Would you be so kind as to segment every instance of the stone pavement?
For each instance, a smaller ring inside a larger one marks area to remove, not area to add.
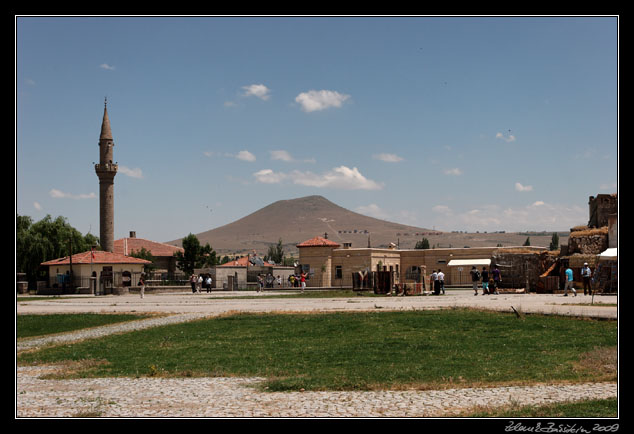
[[[436,390],[328,392],[262,392],[251,386],[258,384],[262,378],[113,378],[54,380],[39,377],[62,368],[53,366],[19,366],[16,370],[16,414],[17,418],[82,416],[95,417],[324,417],[442,417],[479,408],[511,405],[544,404],[562,401],[617,397],[617,383],[566,384]],[[518,312],[584,316],[600,318],[617,318],[617,308],[603,306],[599,303],[616,303],[616,297],[595,297],[593,307],[589,296],[567,297],[552,295],[518,294],[474,297],[470,291],[448,291],[445,297],[365,297],[301,299],[297,298],[267,299],[265,293],[254,299],[240,300],[233,297],[246,293],[180,294],[147,294],[143,300],[136,295],[93,297],[87,295],[16,303],[16,313],[113,312],[157,312],[169,315],[39,338],[16,341],[16,351],[128,331],[141,328],[241,311],[258,312],[290,312],[433,309],[457,307],[471,307],[510,311],[512,305]]]
[[[413,391],[323,392],[261,392],[252,387],[262,379],[254,378],[113,378],[58,380],[39,379],[39,375],[56,371],[56,366],[39,367],[18,367],[17,417],[194,417],[257,417],[262,418],[281,417],[285,418],[336,417],[444,417],[474,409],[508,405],[517,406],[531,404],[539,405],[562,401],[616,397],[617,385],[613,383],[594,383],[588,384],[521,386],[494,388],[476,388],[421,391]]]

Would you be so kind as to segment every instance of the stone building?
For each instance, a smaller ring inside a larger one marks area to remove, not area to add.
[[[589,197],[589,215],[588,228],[598,228],[608,226],[609,222],[609,216],[618,213],[618,197],[616,193],[612,194],[598,194],[596,197],[592,196]]]
[[[362,277],[374,272],[390,272],[393,284],[404,284],[411,285],[425,281],[434,270],[441,270],[445,275],[446,285],[469,285],[471,278],[470,274],[471,266],[475,265],[481,270],[483,264],[494,265],[496,255],[501,252],[516,253],[520,251],[524,254],[540,254],[548,249],[540,247],[497,247],[418,249],[376,248],[354,248],[348,243],[340,244],[319,236],[298,244],[300,267],[310,275],[306,287],[352,287],[357,274]],[[518,285],[525,286],[525,279],[508,280]]]
[[[150,261],[105,251],[88,251],[48,261],[41,264],[49,269],[49,276],[48,289],[56,293],[73,293],[104,294],[120,292],[121,288],[135,287],[145,266],[151,263]],[[38,294],[43,292],[38,290]]]

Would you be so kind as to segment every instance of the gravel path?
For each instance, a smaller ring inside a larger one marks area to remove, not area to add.
[[[509,405],[546,404],[561,401],[616,397],[618,387],[613,383],[598,383],[569,385],[455,389],[426,391],[316,392],[259,392],[252,386],[263,380],[258,378],[108,378],[61,380],[48,380],[37,378],[42,374],[54,372],[58,367],[18,367],[18,417],[70,417],[74,416],[107,417],[280,417],[294,418],[317,417],[441,417],[477,408]]]
[[[40,377],[65,368],[58,366],[17,366],[16,371],[16,418],[45,417],[203,417],[283,417],[290,418],[323,417],[443,417],[484,407],[537,405],[566,401],[617,397],[617,383],[564,384],[420,391],[314,392],[262,392],[253,387],[264,379],[258,378],[105,378],[59,380],[47,379]],[[154,295],[141,300],[137,297],[108,298],[105,303],[98,298],[18,303],[18,313],[74,312],[78,311],[163,312],[169,315],[31,339],[22,339],[16,343],[16,352],[43,346],[69,342],[177,322],[188,321],[233,311],[318,311],[420,308],[416,303],[426,301],[424,308],[440,308],[451,302],[455,306],[468,305],[468,297],[447,298],[411,297],[396,299],[373,299],[367,307],[368,300],[308,300],[292,302],[284,299],[243,301],[200,298],[191,296],[183,298]],[[587,316],[611,317],[616,317],[616,308],[580,306],[574,313],[585,312]],[[560,299],[547,299],[540,309],[553,314],[558,307],[567,311],[576,306],[560,305]],[[511,298],[512,303],[526,311],[540,311],[530,299]],[[497,310],[505,305],[490,299],[486,301]],[[442,306],[433,305],[439,300]]]

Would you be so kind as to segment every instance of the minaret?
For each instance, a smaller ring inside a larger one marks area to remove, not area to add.
[[[102,249],[110,252],[114,252],[114,178],[117,172],[118,165],[113,163],[113,147],[114,145],[107,110],[107,100],[104,101],[104,112],[99,141],[100,155],[99,164],[95,164],[95,170],[99,179],[100,189],[100,241]]]

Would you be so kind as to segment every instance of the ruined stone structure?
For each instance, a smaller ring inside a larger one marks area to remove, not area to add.
[[[615,194],[598,194],[596,197],[592,196],[589,197],[589,215],[588,228],[598,228],[608,226],[610,215],[618,213],[618,200],[616,192]]]
[[[102,249],[109,252],[114,252],[114,178],[118,169],[118,165],[113,162],[113,148],[114,146],[107,109],[107,100],[104,105],[104,112],[99,142],[100,154],[100,158],[99,163],[95,165],[95,170],[99,179],[100,189],[100,241]]]

